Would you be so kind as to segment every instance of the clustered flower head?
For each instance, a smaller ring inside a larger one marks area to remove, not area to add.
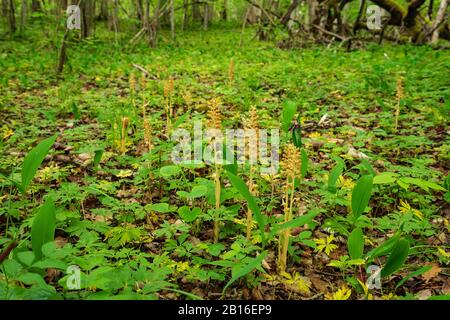
[[[296,146],[290,143],[285,147],[283,158],[281,162],[282,172],[285,177],[289,178],[294,179],[300,176],[301,170],[301,159],[300,150]]]
[[[171,96],[174,90],[174,81],[172,77],[170,77],[166,82],[165,80],[164,87],[164,96],[166,97]]]
[[[245,127],[249,129],[259,130],[259,117],[257,113],[255,105],[250,108],[249,115],[249,116],[245,121]]]
[[[208,114],[207,112],[208,118],[208,126],[209,126],[216,129],[221,129],[222,127],[222,115],[219,109],[220,101],[219,99],[215,98],[214,98],[210,100]]]
[[[397,80],[396,91],[397,100],[400,100],[404,98],[404,81],[403,77],[399,77]]]
[[[234,73],[235,75],[234,68],[234,60],[235,59],[231,58],[229,66],[229,81],[232,82],[233,82],[234,78]]]
[[[145,74],[142,74],[140,80],[140,89],[143,90],[146,88],[146,83],[147,85],[146,78]]]
[[[134,73],[131,73],[129,78],[129,82],[130,90],[133,91],[135,90],[136,86],[136,79]]]

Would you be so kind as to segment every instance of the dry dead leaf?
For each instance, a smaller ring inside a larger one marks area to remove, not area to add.
[[[427,282],[431,280],[432,279],[437,276],[442,269],[436,264],[431,264],[431,269],[426,272],[422,274],[422,278]]]

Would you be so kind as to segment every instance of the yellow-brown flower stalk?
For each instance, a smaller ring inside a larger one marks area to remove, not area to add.
[[[143,72],[140,79],[140,90],[143,91],[145,90],[147,85],[146,76]]]
[[[404,97],[404,81],[403,77],[399,77],[397,81],[396,90],[396,99],[397,101],[395,113],[395,131],[397,131],[398,127],[398,123],[400,112],[401,101]]]
[[[288,222],[292,220],[292,212],[294,200],[295,183],[295,179],[300,177],[301,173],[301,160],[300,150],[291,143],[286,146],[281,164],[282,170],[282,176],[286,179],[285,190],[283,201],[284,207],[284,222]],[[280,272],[285,271],[287,263],[287,255],[290,233],[290,229],[286,228],[280,235],[279,242],[279,246],[278,267]]]
[[[253,140],[256,138],[256,144],[254,144],[249,141],[248,146],[248,150],[250,154],[255,154],[257,159],[258,150],[259,130],[259,118],[254,105],[250,110],[248,119],[246,119],[245,126],[246,129],[252,129],[256,136]],[[254,195],[257,191],[253,179],[254,174],[256,169],[254,164],[250,162],[250,168],[248,184],[249,192]],[[247,214],[246,219],[247,221],[246,238],[250,240],[251,239],[251,235],[253,223],[253,214],[249,207],[247,210]]]
[[[218,212],[220,208],[221,186],[221,177],[222,167],[219,163],[215,163],[214,173],[215,191],[215,203],[216,217],[214,221],[214,228],[213,232],[214,236],[214,243],[217,243],[219,239],[220,225],[218,217]],[[219,109],[220,100],[216,99],[211,99],[208,112],[208,125],[215,129],[222,130],[222,115]],[[219,150],[214,150],[216,155]]]
[[[125,154],[126,150],[126,130],[128,126],[129,122],[129,118],[127,117],[123,117],[122,120],[122,127],[121,142],[121,146],[120,150],[122,154]]]
[[[131,73],[129,79],[129,84],[131,96],[131,101],[134,108],[136,106],[135,101],[136,83],[136,78],[134,73]]]
[[[172,77],[170,77],[164,84],[164,96],[166,99],[166,120],[167,122],[166,127],[167,133],[169,136],[171,129],[171,123],[172,125],[171,119],[173,116],[172,100],[174,89],[174,81]]]
[[[234,66],[234,59],[232,58],[230,59],[229,70],[229,80],[230,84],[233,84],[234,80],[235,73]]]

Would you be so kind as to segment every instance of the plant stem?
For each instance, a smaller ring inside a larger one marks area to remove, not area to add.
[[[220,176],[220,166],[216,164],[215,167],[215,174],[214,178],[215,182],[215,211],[216,209],[214,224],[214,243],[217,243],[219,239],[219,229],[220,227],[219,222],[218,211],[220,208],[221,185]]]

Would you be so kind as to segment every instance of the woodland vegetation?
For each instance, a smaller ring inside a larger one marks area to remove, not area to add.
[[[450,88],[449,19],[448,0],[45,0],[1,0],[0,46],[0,299],[216,299],[335,300],[450,299],[449,264],[450,174]],[[189,157],[212,152],[217,161],[177,162],[179,146],[186,146]],[[240,149],[217,144],[229,129],[245,134]],[[260,157],[265,146],[269,148],[267,157]]]

